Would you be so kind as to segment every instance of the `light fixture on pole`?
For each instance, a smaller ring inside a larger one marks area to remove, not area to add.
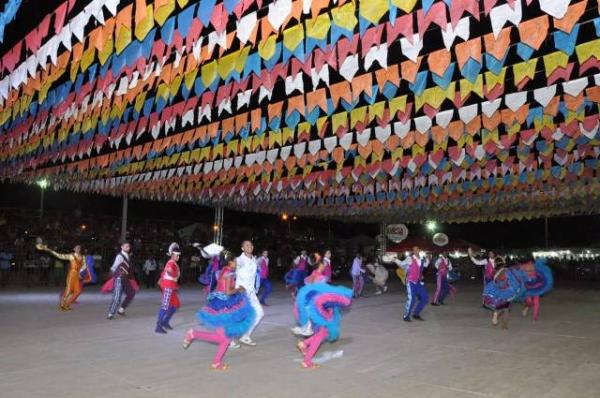
[[[40,204],[40,220],[44,219],[43,218],[44,208],[44,195],[45,189],[49,186],[49,182],[47,178],[42,178],[35,183],[40,187],[41,191]]]
[[[426,226],[427,230],[431,232],[435,232],[437,230],[438,226],[436,222],[434,221],[428,221],[426,224]]]

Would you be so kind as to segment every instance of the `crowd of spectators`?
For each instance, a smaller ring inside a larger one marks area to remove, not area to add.
[[[77,209],[70,212],[45,214],[42,219],[36,211],[24,209],[0,209],[0,286],[13,285],[35,286],[62,285],[69,265],[43,252],[36,250],[36,242],[40,239],[51,248],[61,253],[69,253],[76,244],[81,244],[84,253],[94,257],[94,268],[100,282],[108,279],[108,271],[119,248],[121,233],[121,219],[117,217],[83,213]],[[209,244],[213,239],[212,225],[196,223],[192,220],[166,220],[146,218],[128,220],[127,239],[132,245],[132,262],[142,286],[153,287],[166,260],[166,249],[171,242],[178,242],[183,250],[180,262],[182,284],[195,283],[206,266],[206,262],[192,243]],[[316,238],[312,230],[291,229],[285,225],[274,225],[266,228],[229,225],[224,228],[223,245],[236,254],[245,238],[253,240],[257,251],[267,249],[271,254],[271,275],[275,278],[282,278],[291,265],[293,260],[300,250],[321,251],[329,246],[325,240]],[[338,250],[340,264],[350,260],[350,253]]]
[[[78,209],[68,212],[46,214],[41,220],[37,212],[25,209],[0,209],[0,286],[14,285],[29,286],[62,286],[69,265],[35,249],[36,241],[41,238],[49,247],[59,252],[68,253],[77,244],[81,244],[85,254],[93,256],[95,269],[100,284],[108,278],[108,271],[119,248],[121,233],[121,217],[82,213]],[[196,283],[207,264],[191,243],[209,244],[212,240],[213,233],[212,225],[188,220],[133,219],[128,220],[127,239],[132,243],[132,262],[141,285],[153,289],[166,259],[166,249],[171,242],[178,242],[184,251],[180,261],[182,284]],[[312,228],[290,228],[289,224],[274,223],[263,226],[225,225],[223,243],[226,248],[237,253],[243,240],[251,238],[257,251],[270,250],[271,278],[281,280],[301,250],[316,251],[332,250],[335,275],[342,278],[348,277],[350,263],[357,252],[362,253],[368,262],[374,261],[374,246],[360,246],[340,240],[333,240]],[[596,259],[554,259],[551,264],[558,278],[577,280],[597,280],[600,274]],[[469,258],[451,259],[465,279],[480,279],[480,270],[471,263]]]

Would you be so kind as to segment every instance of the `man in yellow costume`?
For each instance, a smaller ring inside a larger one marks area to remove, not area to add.
[[[81,245],[76,245],[73,250],[73,253],[67,254],[58,253],[50,249],[45,244],[38,244],[36,249],[48,252],[60,260],[69,261],[70,263],[70,267],[66,279],[66,287],[60,303],[60,310],[65,311],[71,310],[70,305],[77,299],[81,292],[80,274],[86,267],[85,257],[81,254]]]

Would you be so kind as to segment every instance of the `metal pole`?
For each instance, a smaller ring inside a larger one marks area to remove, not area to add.
[[[127,238],[127,228],[128,206],[128,198],[125,194],[125,196],[123,196],[122,209],[122,214],[121,235],[121,242],[124,242]]]
[[[41,188],[41,192],[40,207],[40,213],[39,217],[41,222],[43,218],[44,208],[44,195],[45,189],[43,188]]]
[[[222,207],[216,207],[215,210],[215,219],[213,227],[214,231],[213,238],[213,242],[220,245],[222,244],[222,240],[223,236],[222,232],[223,226],[224,208]]]

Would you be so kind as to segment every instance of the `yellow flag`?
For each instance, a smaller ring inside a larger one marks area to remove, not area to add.
[[[332,125],[332,130],[334,134],[336,133],[337,129],[341,126],[346,126],[348,122],[347,115],[348,117],[347,113],[344,112],[340,113],[333,114],[331,119]]]
[[[153,5],[149,4],[146,8],[147,9],[145,18],[137,23],[135,27],[135,36],[138,41],[143,41],[154,26],[154,18],[152,17],[153,13]]]
[[[513,71],[515,78],[515,83],[522,81],[526,77],[532,79],[535,77],[535,73],[537,64],[539,58],[534,58],[528,61],[519,63],[513,65]]]
[[[104,44],[102,50],[98,52],[98,58],[100,62],[101,65],[104,65],[108,59],[113,53],[114,47],[114,43],[113,34],[110,34],[105,37]]]
[[[361,17],[374,24],[376,24],[388,10],[388,0],[371,0],[367,1],[361,1],[359,5],[360,9],[359,12]]]
[[[201,78],[203,83],[205,87],[209,87],[213,83],[217,77],[217,68],[218,66],[216,60],[214,60],[202,66],[201,71]]]
[[[266,40],[260,40],[258,48],[258,52],[261,58],[267,60],[271,59],[275,53],[276,47],[276,40],[277,36],[275,34],[271,34]]]
[[[239,55],[239,51],[236,51],[220,58],[218,61],[218,73],[221,79],[225,80],[233,71],[236,64],[236,60]]]
[[[333,8],[331,12],[333,19],[333,23],[337,26],[349,31],[353,31],[358,22],[355,11],[355,6],[354,2],[350,2],[338,8]]]
[[[156,8],[154,12],[154,20],[158,23],[161,27],[175,9],[175,0],[155,0],[154,4]]]
[[[489,71],[485,73],[485,78],[486,86],[487,90],[490,90],[494,88],[497,84],[503,85],[505,81],[506,69],[508,68],[504,67],[501,70],[500,74],[497,75]]]
[[[172,81],[170,85],[170,93],[172,97],[176,96],[179,91],[183,79],[183,75],[177,75]]]
[[[594,57],[598,60],[600,60],[600,38],[592,41],[582,44],[576,46],[576,51],[579,63],[582,64],[586,61],[592,57]]]
[[[460,85],[461,99],[464,100],[467,96],[469,94],[473,92],[483,99],[483,75],[478,75],[476,79],[473,83],[466,79],[460,79]]]
[[[277,146],[282,146],[283,144],[282,134],[281,130],[275,130],[269,132],[269,148],[272,149],[275,147],[275,144],[279,145]]]
[[[193,86],[197,75],[198,69],[193,69],[193,70],[185,74],[184,81],[185,86],[189,89],[191,89]]]
[[[546,77],[550,76],[556,69],[560,67],[565,69],[569,60],[569,56],[562,52],[558,51],[547,55],[543,56],[546,75]]]
[[[407,13],[411,12],[414,8],[416,4],[417,0],[390,0],[393,5]]]
[[[385,101],[381,101],[369,106],[368,108],[369,118],[369,122],[373,121],[376,117],[382,118],[385,111]]]
[[[351,125],[349,126],[353,129],[355,128],[357,123],[359,122],[363,122],[366,118],[367,114],[367,108],[368,107],[364,106],[363,107],[359,107],[354,109],[350,112]]]
[[[302,23],[286,29],[283,32],[283,43],[284,47],[291,51],[295,50],[298,46],[304,39],[304,32]],[[269,59],[270,58],[264,58]]]
[[[239,51],[237,57],[236,56],[236,61],[235,68],[238,73],[242,73],[244,69],[248,55],[249,55],[251,48],[250,46],[246,46]]]
[[[389,101],[390,115],[392,117],[399,111],[403,112],[403,114],[406,110],[407,97],[408,96],[404,95],[403,96],[397,97],[394,98]]]
[[[320,15],[316,18],[306,20],[306,36],[319,40],[325,39],[330,28],[330,20],[328,14],[325,13]]]
[[[284,127],[282,131],[282,137],[284,146],[285,144],[293,142],[295,137],[294,131],[287,127]]]

